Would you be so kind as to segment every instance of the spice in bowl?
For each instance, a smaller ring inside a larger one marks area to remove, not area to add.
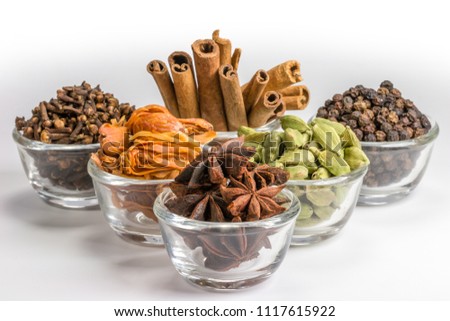
[[[66,86],[57,90],[56,98],[41,102],[33,109],[31,118],[17,117],[13,137],[17,144],[23,165],[31,184],[42,198],[52,204],[70,208],[82,208],[96,206],[97,202],[91,180],[86,169],[90,154],[98,149],[99,128],[105,123],[128,119],[135,107],[127,103],[120,103],[112,94],[103,92],[98,85],[94,88],[84,81],[80,86]]]
[[[112,228],[118,235],[125,239],[141,245],[161,245],[162,241],[157,219],[153,211],[153,204],[156,198],[162,191],[201,151],[203,145],[215,137],[215,133],[212,129],[212,125],[202,119],[178,119],[169,113],[166,108],[156,105],[149,105],[136,110],[127,122],[121,121],[103,125],[100,129],[100,149],[92,156],[92,160],[89,165],[89,172],[93,179],[96,192],[99,197],[101,210]]]
[[[308,123],[296,116],[288,115],[280,119],[283,131],[259,132],[247,127],[240,128],[239,134],[243,136],[245,141],[244,146],[253,146],[257,150],[252,160],[259,163],[271,165],[289,172],[290,176],[287,186],[300,200],[303,208],[297,219],[296,226],[291,244],[296,245],[302,245],[311,244],[336,234],[344,225],[350,216],[356,203],[358,192],[369,161],[362,149],[354,132],[347,126],[324,119],[317,118]]]
[[[158,217],[168,252],[177,271],[190,282],[200,286],[216,289],[237,289],[247,287],[261,282],[276,270],[283,258],[289,245],[296,216],[300,210],[298,201],[289,191],[283,190],[288,176],[283,170],[265,165],[259,166],[249,161],[249,157],[255,152],[253,148],[239,147],[243,140],[231,140],[219,148],[213,147],[185,168],[170,186],[171,191],[167,190],[160,195],[155,203],[155,213]]]
[[[412,100],[404,98],[399,90],[389,80],[382,82],[377,90],[358,85],[349,89],[342,94],[336,94],[321,107],[317,110],[317,117],[321,117],[350,126],[361,141],[363,149],[372,163],[364,180],[359,203],[369,205],[384,204],[402,198],[407,195],[417,186],[424,171],[432,149],[432,144],[438,133],[438,126],[418,109]]]
[[[232,54],[231,40],[219,37],[219,29],[213,32],[212,39],[204,39],[195,41],[192,45],[193,59],[188,53],[180,51],[173,52],[168,59],[169,67],[162,60],[152,60],[147,66],[148,72],[153,76],[166,106],[174,116],[183,118],[196,117],[201,117],[211,123],[218,132],[236,131],[241,125],[249,126],[253,128],[260,127],[272,122],[284,115],[286,110],[301,110],[307,107],[309,100],[309,91],[305,85],[298,85],[302,80],[300,73],[300,63],[295,60],[288,60],[268,70],[259,69],[249,81],[241,86],[238,71],[240,57],[242,52],[240,48],[236,48]]]

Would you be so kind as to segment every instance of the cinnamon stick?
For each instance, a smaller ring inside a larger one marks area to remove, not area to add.
[[[219,78],[223,96],[224,100],[224,107],[227,120],[228,131],[233,131],[237,130],[241,125],[246,126],[248,125],[246,111],[242,94],[239,82],[238,75],[230,64],[222,65],[219,69]]]
[[[291,86],[278,91],[282,96],[283,103],[285,104],[287,110],[302,110],[306,108],[309,102],[309,91],[307,87],[303,85],[297,86]]]
[[[227,131],[227,124],[223,104],[223,100],[218,73],[218,71],[220,64],[220,54],[218,45],[212,40],[208,39],[204,40],[197,40],[192,45],[195,66],[198,85],[198,94],[200,110],[202,118],[214,125],[215,131]]]
[[[283,89],[278,90],[278,91],[283,97],[286,96],[304,96],[309,98],[309,91],[307,87],[303,85],[293,85],[295,86],[290,86]]]
[[[266,87],[265,91],[277,91],[287,87],[302,80],[300,73],[300,65],[298,61],[294,60],[290,60],[278,65],[267,71],[267,73],[269,76],[269,81]]]
[[[178,106],[178,110],[181,118],[200,118],[200,111],[198,103],[197,91],[193,68],[192,58],[188,53],[181,51],[176,51],[169,56],[168,61],[172,75],[175,93]]]
[[[270,117],[266,123],[267,123],[275,119],[277,119],[283,116],[285,113],[287,109],[285,103],[284,105],[284,101],[282,101],[282,102],[274,111],[273,116]]]
[[[219,35],[220,30],[215,30],[212,35],[212,38],[216,43],[219,47],[220,53],[220,65],[229,64],[231,63],[231,42],[229,39],[221,38]]]
[[[167,67],[163,61],[159,60],[152,60],[147,66],[147,70],[153,77],[157,85],[166,107],[175,117],[180,117],[174,87]]]
[[[234,51],[232,56],[231,57],[231,65],[232,65],[234,70],[237,72],[239,64],[242,51],[241,48],[236,48]]]
[[[262,95],[269,80],[269,77],[266,71],[259,69],[255,74],[249,82],[247,83],[242,91],[242,94],[247,114],[256,104],[260,99]]]
[[[250,112],[248,121],[250,127],[259,127],[267,123],[269,120],[274,118],[278,113],[282,112],[284,108],[281,96],[278,92],[274,91],[267,91],[257,104],[252,108]]]

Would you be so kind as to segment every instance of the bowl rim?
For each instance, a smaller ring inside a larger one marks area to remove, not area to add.
[[[110,185],[121,185],[125,186],[126,185],[149,185],[162,184],[169,183],[175,181],[172,179],[166,179],[152,180],[137,178],[133,178],[122,176],[116,175],[105,171],[98,167],[96,163],[91,158],[88,162],[87,167],[88,172],[91,177],[95,181]]]
[[[100,147],[100,143],[86,144],[52,144],[46,143],[39,141],[30,139],[23,136],[17,128],[14,128],[12,132],[12,136],[16,144],[28,149],[35,150],[43,150],[47,151],[51,150],[66,151],[77,151],[99,149]]]
[[[328,178],[324,179],[312,180],[288,180],[286,184],[288,186],[325,186],[334,185],[352,182],[360,178],[363,178],[367,172],[370,164],[368,164],[351,171],[350,173],[338,176]]]
[[[167,187],[163,192],[159,194],[154,203],[153,210],[159,221],[169,225],[188,230],[209,229],[220,229],[223,233],[228,229],[233,230],[243,228],[253,228],[257,227],[264,228],[269,228],[286,224],[295,220],[301,209],[301,204],[298,198],[292,192],[285,188],[279,193],[289,197],[290,201],[289,207],[282,213],[266,219],[248,222],[214,222],[194,220],[174,213],[169,211],[165,205],[163,199],[169,195],[174,195],[172,191]]]

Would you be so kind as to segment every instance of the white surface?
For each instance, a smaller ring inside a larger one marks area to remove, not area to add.
[[[135,300],[329,300],[363,300],[368,299],[407,300],[450,299],[450,258],[448,254],[450,219],[448,207],[450,174],[448,167],[449,151],[450,51],[447,32],[450,26],[444,8],[437,2],[396,4],[391,1],[378,1],[364,5],[359,1],[319,2],[259,1],[258,5],[229,0],[231,17],[215,7],[211,1],[197,1],[196,7],[181,8],[185,2],[167,1],[148,8],[135,4],[125,7],[122,1],[97,2],[80,0],[76,3],[16,1],[0,5],[0,32],[2,43],[0,66],[0,95],[2,102],[0,133],[3,154],[0,160],[0,299]],[[39,200],[25,178],[10,135],[16,115],[30,116],[30,111],[39,101],[51,98],[61,86],[80,83],[85,80],[113,94],[122,101],[129,101],[138,106],[161,102],[155,84],[144,68],[151,59],[164,59],[174,50],[190,51],[190,44],[196,39],[209,37],[214,28],[221,28],[221,34],[243,49],[239,77],[245,82],[258,68],[268,68],[287,59],[301,60],[302,74],[312,93],[311,105],[301,115],[307,118],[329,97],[359,83],[374,88],[384,79],[389,79],[422,110],[439,121],[441,131],[426,175],[415,192],[403,201],[387,206],[372,208],[356,208],[353,217],[338,236],[316,246],[290,249],[284,263],[273,277],[258,287],[230,295],[205,292],[192,287],[179,278],[163,249],[145,249],[125,243],[113,234],[98,211],[66,211],[50,207]]]

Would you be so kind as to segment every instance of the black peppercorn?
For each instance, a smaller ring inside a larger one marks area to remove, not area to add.
[[[381,142],[386,140],[386,133],[384,131],[378,130],[375,132],[376,140]]]
[[[397,133],[399,133],[399,140],[406,140],[412,138],[409,135],[408,131],[407,131],[403,129],[404,130],[401,130]]]
[[[381,124],[380,129],[381,130],[385,132],[386,133],[387,133],[392,130],[392,126],[393,127],[390,123],[386,122],[385,122]]]
[[[368,115],[366,114],[361,114],[359,118],[358,119],[358,123],[360,127],[363,127],[368,125],[372,122]]]
[[[387,141],[398,141],[400,140],[399,133],[397,131],[393,130],[392,130],[387,133]]]
[[[389,90],[393,89],[393,83],[391,81],[387,80],[383,81],[380,85],[380,87],[385,88]]]
[[[420,119],[421,123],[424,128],[429,129],[431,128],[431,124],[429,120],[426,116],[422,115]]]
[[[353,101],[352,97],[348,96],[345,96],[343,99],[344,107],[349,107],[349,106],[351,107],[353,103]]]
[[[364,137],[364,141],[370,142],[374,142],[376,141],[376,137],[375,134],[371,133],[367,134]]]
[[[420,137],[428,132],[431,128],[431,124],[428,118],[420,112],[411,100],[403,98],[399,89],[395,88],[391,81],[384,80],[376,90],[359,85],[350,88],[341,94],[337,94],[325,102],[324,106],[317,111],[317,116],[326,118],[351,127],[357,138],[362,141],[373,142],[398,141]],[[404,153],[404,151],[393,151],[392,154],[380,156],[375,149],[372,154],[369,148],[364,150],[372,162],[363,183],[369,186],[382,186],[396,182],[404,176],[405,171],[409,171],[415,164],[417,157],[415,153]]]
[[[364,135],[361,129],[357,128],[356,128],[353,130],[359,141],[360,139],[360,141],[364,139],[363,138]]]
[[[343,97],[343,95],[339,94],[335,94],[332,98],[333,101],[336,102],[342,101]]]
[[[321,107],[318,109],[317,116],[318,117],[323,118],[327,118],[328,112],[326,108],[325,107]]]

